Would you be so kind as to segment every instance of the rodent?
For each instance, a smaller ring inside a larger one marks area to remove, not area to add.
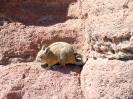
[[[69,43],[63,42],[57,42],[53,43],[47,47],[46,46],[45,44],[40,51],[38,53],[36,57],[36,61],[43,62],[47,63],[48,65],[47,69],[49,69],[55,65],[56,68],[56,65],[55,64],[59,63],[61,67],[62,66],[65,66],[65,64],[69,64],[70,62],[70,64],[81,65],[85,64],[85,63],[87,59],[85,54],[84,56],[84,54],[80,52],[74,53],[74,49],[73,48]],[[78,56],[82,59],[80,61],[76,61],[76,56]]]

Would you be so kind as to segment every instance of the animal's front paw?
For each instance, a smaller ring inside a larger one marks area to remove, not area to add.
[[[48,70],[51,69],[51,66],[47,66],[48,67],[44,68]]]
[[[45,63],[45,64],[40,65],[42,66],[40,67],[45,68],[49,65]]]

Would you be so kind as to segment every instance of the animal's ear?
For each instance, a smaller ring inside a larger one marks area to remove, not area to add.
[[[50,47],[47,47],[44,52],[45,55],[48,54],[50,49],[48,48]]]
[[[47,44],[43,45],[41,50],[45,50],[45,49],[47,45],[45,45]]]

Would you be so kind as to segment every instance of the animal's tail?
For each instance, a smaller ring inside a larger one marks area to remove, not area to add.
[[[87,59],[86,55],[84,53],[80,52],[76,52],[75,54],[75,58],[81,58],[81,60],[76,60],[74,64],[77,65],[84,65],[86,63]]]

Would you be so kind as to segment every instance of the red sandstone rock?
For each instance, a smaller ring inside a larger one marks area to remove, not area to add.
[[[36,1],[30,1],[32,2],[19,0],[17,2],[13,1],[8,1],[10,2],[4,1],[0,1],[1,6],[0,7],[1,8],[0,13],[1,14],[0,18],[0,22],[4,22],[3,23],[0,30],[0,47],[1,45],[0,52],[0,64],[16,63],[21,62],[29,62],[34,61],[35,58],[37,53],[41,48],[44,44],[48,44],[48,45],[54,42],[60,41],[64,41],[72,44],[76,50],[82,48],[80,47],[84,45],[85,38],[84,40],[83,35],[84,37],[83,20],[81,19],[74,18],[77,17],[70,13],[72,12],[74,8],[79,7],[79,4],[73,0],[67,0],[62,2],[62,0],[57,1],[51,0],[47,0],[44,2],[40,0]],[[71,8],[69,11],[67,11],[69,7],[70,4]],[[74,5],[74,7],[71,6]]]
[[[5,99],[67,99],[100,99],[110,99],[114,98],[125,99],[127,98],[132,99],[133,91],[133,78],[132,61],[104,60],[100,60],[98,58],[120,59],[124,60],[128,60],[133,59],[133,2],[130,0],[89,0],[23,0],[0,0],[0,66],[0,98]],[[50,44],[57,41],[64,41],[72,44],[75,50],[81,50],[85,51],[87,56],[95,58],[99,60],[93,60],[89,59],[87,63],[83,69],[80,77],[79,67],[65,67],[64,69],[60,69],[56,71],[46,70],[42,68],[40,63],[33,63],[37,53],[41,48],[43,44]],[[80,89],[80,87],[80,80],[82,85]],[[81,90],[82,88],[83,96]]]
[[[59,24],[49,27],[44,27],[26,26],[19,23],[14,23],[4,24],[3,28],[0,32],[1,39],[0,46],[2,47],[0,50],[1,55],[0,56],[0,64],[3,64],[17,62],[25,62],[34,61],[35,58],[37,53],[41,48],[43,44],[50,44],[57,41],[64,41],[69,43],[74,44],[74,46],[75,50],[80,49],[79,45],[82,45],[85,42],[79,42],[78,40],[81,39],[82,35],[79,31],[80,31],[81,24],[77,25],[79,23],[78,20],[75,20],[75,25],[74,24],[72,25],[70,24],[74,21],[69,20],[63,24]],[[80,44],[78,45],[76,43],[76,42]],[[79,38],[78,36],[79,34]],[[22,27],[24,28],[21,28]],[[77,41],[76,39],[77,38]]]
[[[81,69],[79,66],[70,66],[70,65],[60,69],[54,70],[46,70],[45,68],[41,67],[41,64],[39,63],[35,63],[31,62],[33,63],[21,63],[13,64],[6,66],[0,67],[0,90],[0,99],[67,99],[81,99],[82,97],[82,95],[80,87],[80,78],[79,76]]]
[[[95,60],[93,59],[89,59],[85,66],[84,66],[82,71],[81,74],[81,86],[85,99],[133,99],[133,61],[123,61],[115,60],[99,59]]]
[[[82,2],[83,10],[82,8],[83,15],[87,16],[86,17],[85,22],[85,31],[86,39],[90,47],[90,55],[88,56],[95,58],[100,58],[98,57],[113,59],[132,59],[133,57],[133,28],[132,30],[133,24],[133,18],[132,20],[133,14],[133,3],[132,1],[124,0],[111,0],[113,1],[106,0],[104,1],[100,0],[90,1],[84,0],[83,4]]]

